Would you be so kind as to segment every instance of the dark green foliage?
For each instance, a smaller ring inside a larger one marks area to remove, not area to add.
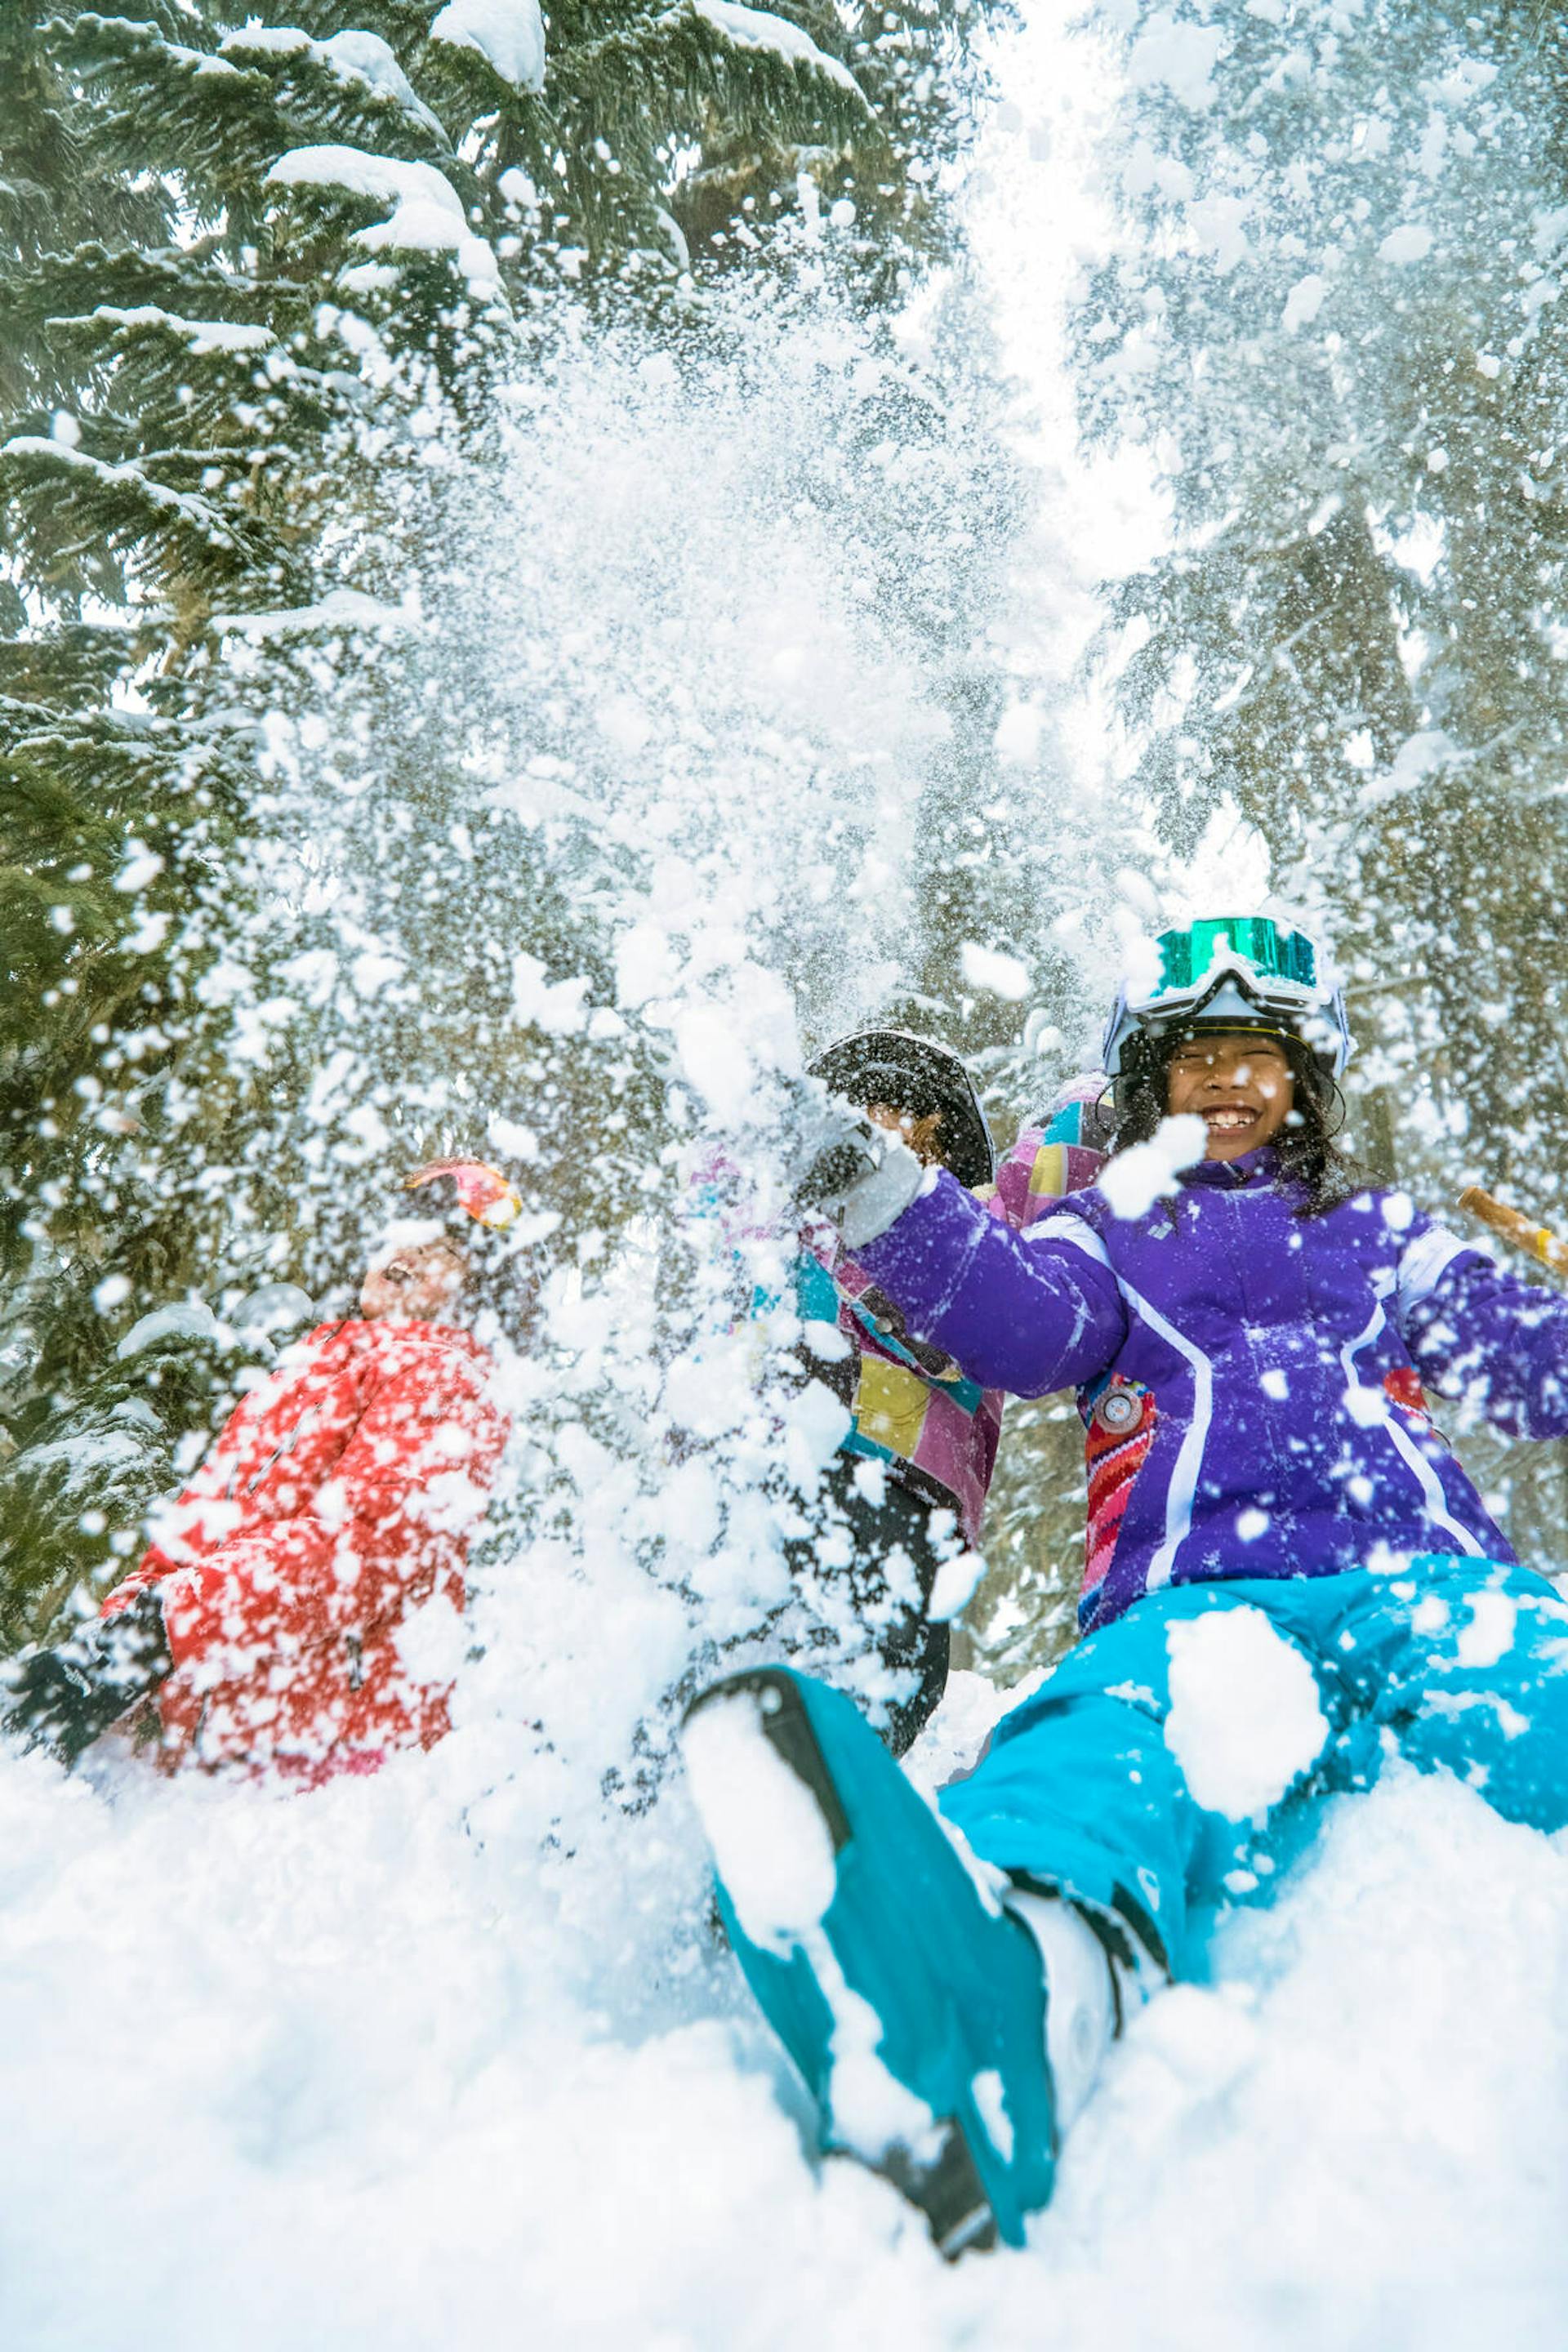
[[[134,1565],[147,1539],[146,1517],[153,1505],[177,1486],[237,1402],[243,1375],[259,1378],[275,1352],[262,1336],[201,1327],[211,1319],[187,1314],[184,1328],[171,1328],[127,1356],[100,1357],[71,1402],[59,1410],[39,1403],[21,1426],[19,1447],[0,1468],[0,1644],[6,1652],[56,1630],[74,1592],[95,1601]]]
[[[880,267],[933,241],[925,183],[904,176],[920,138],[936,157],[961,136],[967,100],[942,78],[983,16],[927,4],[893,22],[795,6],[821,55],[737,41],[697,8],[626,0],[552,9],[542,87],[515,87],[477,48],[431,37],[439,0],[138,0],[122,14],[44,0],[5,14],[0,58],[0,924],[7,961],[0,1023],[0,1420],[20,1448],[8,1474],[18,1550],[0,1578],[36,1632],[79,1570],[107,1565],[79,1526],[97,1508],[119,1535],[169,1469],[162,1404],[102,1368],[103,1354],[149,1307],[274,1273],[342,1282],[399,1165],[477,1140],[497,1068],[581,1142],[559,1213],[584,1226],[636,1204],[626,1121],[649,1116],[661,1083],[610,1034],[520,1062],[510,959],[521,950],[614,995],[603,953],[565,887],[489,870],[468,844],[462,678],[405,651],[395,614],[432,531],[429,448],[483,453],[495,428],[491,393],[529,368],[533,324],[558,302],[631,303],[685,332],[700,311],[680,234],[684,219],[721,265],[750,258],[750,244],[723,242],[745,196],[787,210],[800,173],[877,216]],[[301,761],[291,718],[331,709],[340,745]],[[318,911],[299,877],[328,869],[342,894]],[[392,978],[367,983],[355,962],[390,948]],[[75,1475],[98,1462],[106,1484],[93,1503]],[[410,196],[412,250],[391,226]],[[344,1036],[357,1066],[334,1077]]]
[[[1186,666],[1184,708],[1151,746],[1149,773],[1176,829],[1199,827],[1216,791],[1232,791],[1266,831],[1282,867],[1348,903],[1363,1025],[1425,1063],[1439,1116],[1462,1108],[1493,1175],[1523,1173],[1538,1146],[1521,1138],[1521,1074],[1536,1107],[1568,1112],[1568,1072],[1560,1029],[1527,963],[1507,985],[1509,949],[1541,938],[1532,908],[1560,904],[1568,882],[1568,840],[1552,785],[1564,749],[1557,641],[1568,547],[1556,457],[1568,419],[1564,341],[1546,268],[1560,240],[1568,40],[1561,16],[1496,4],[1466,16],[1427,6],[1374,8],[1350,45],[1323,33],[1285,75],[1279,61],[1301,28],[1277,27],[1238,6],[1215,11],[1217,104],[1195,112],[1152,95],[1143,109],[1171,194],[1141,194],[1143,245],[1108,278],[1089,317],[1092,413],[1109,429],[1180,418],[1180,464],[1171,476],[1186,541],[1155,575],[1130,584],[1121,614],[1149,632],[1124,677],[1130,711],[1144,719]],[[1207,204],[1213,258],[1176,251],[1178,237]],[[1215,203],[1238,205],[1239,251],[1216,236]]]
[[[91,1295],[105,1276],[122,1273],[132,1316],[142,1284],[178,1276],[189,1235],[175,1181],[161,1179],[153,1160],[166,1126],[165,1096],[173,1058],[193,1032],[189,984],[201,968],[201,920],[220,877],[216,848],[234,828],[244,770],[226,730],[106,710],[60,710],[43,700],[0,701],[0,903],[5,912],[8,983],[0,1009],[0,1258],[6,1285],[6,1386],[13,1412],[94,1363],[108,1328],[90,1307]],[[69,647],[36,640],[44,671]]]
[[[47,12],[14,5],[0,17],[0,252],[6,278],[93,238],[155,245],[163,241],[172,215],[167,192],[156,185],[132,184],[120,175],[83,167],[83,130],[71,95],[38,37],[36,24]],[[0,342],[0,402],[8,407],[22,396],[26,364],[37,353],[25,320],[12,315]]]

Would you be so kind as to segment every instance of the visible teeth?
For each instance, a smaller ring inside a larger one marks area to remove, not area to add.
[[[1207,1123],[1213,1128],[1239,1131],[1254,1123],[1257,1115],[1250,1112],[1211,1111],[1205,1114]]]

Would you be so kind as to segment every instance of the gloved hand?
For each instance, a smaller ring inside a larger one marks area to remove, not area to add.
[[[89,1624],[69,1641],[6,1667],[0,1686],[0,1729],[22,1739],[27,1748],[45,1746],[69,1769],[88,1747],[139,1701],[152,1695],[173,1665],[157,1591],[150,1589],[113,1617]]]
[[[847,1246],[852,1251],[886,1232],[920,1192],[929,1171],[900,1137],[868,1119],[851,1106],[817,1089],[810,1143],[815,1144],[794,1187],[798,1206],[824,1214],[838,1230]]]

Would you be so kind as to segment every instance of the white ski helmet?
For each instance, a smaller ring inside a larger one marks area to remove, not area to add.
[[[1158,959],[1158,976],[1123,981],[1105,1033],[1102,1059],[1106,1076],[1114,1081],[1123,1074],[1123,1056],[1133,1040],[1196,1028],[1286,1033],[1302,1039],[1330,1078],[1342,1076],[1352,1049],[1342,991],[1326,973],[1318,946],[1305,931],[1283,929],[1268,917],[1208,919],[1162,933],[1153,943]]]

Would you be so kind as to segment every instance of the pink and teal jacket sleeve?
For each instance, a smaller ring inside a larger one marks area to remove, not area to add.
[[[805,1323],[837,1325],[849,1351],[836,1361],[811,1360],[812,1377],[833,1389],[851,1415],[844,1453],[884,1463],[891,1475],[935,1505],[952,1507],[969,1544],[978,1544],[999,1442],[1004,1403],[1002,1388],[971,1376],[943,1347],[928,1347],[906,1329],[903,1316],[864,1268],[837,1245],[830,1228],[822,1227],[805,1237],[793,1271],[795,1310]],[[1042,1121],[1026,1129],[999,1169],[994,1194],[984,1207],[963,1193],[983,1224],[1027,1228],[1055,1205],[1056,1188],[1089,1182],[1103,1156],[1078,1141],[1084,1102],[1103,1090],[1097,1075],[1064,1089]],[[714,1158],[697,1171],[693,1212],[711,1217],[738,1273],[731,1301],[738,1316],[763,1314],[779,1304],[778,1293],[755,1291],[739,1273],[746,1244],[767,1237],[745,1212],[745,1188],[733,1166]]]
[[[1009,1224],[1022,1231],[1065,1196],[1093,1184],[1107,1155],[1098,1141],[1096,1108],[1106,1089],[1104,1076],[1099,1072],[1082,1073],[1061,1088],[1040,1120],[1026,1126],[998,1168],[995,1196]]]
[[[902,1316],[862,1265],[829,1252],[803,1262],[802,1280],[816,1294],[815,1315],[829,1317],[828,1282],[837,1288],[840,1327],[853,1348],[837,1382],[853,1420],[844,1451],[885,1461],[893,1475],[934,1499],[951,1499],[970,1545],[978,1543],[998,1445],[1004,1406],[1003,1384],[989,1381],[944,1345],[928,1349],[905,1328]],[[1086,1108],[1104,1091],[1099,1073],[1075,1080],[1058,1096],[1043,1121],[1026,1129],[1000,1166],[993,1197],[984,1205],[962,1192],[981,1229],[1027,1230],[1054,1207],[1058,1190],[1090,1182],[1104,1156],[1080,1140]]]
[[[803,1321],[834,1321],[849,1343],[849,1353],[836,1364],[814,1364],[814,1376],[835,1389],[851,1414],[850,1429],[841,1450],[849,1455],[882,1461],[895,1478],[938,1506],[952,1507],[969,1545],[978,1545],[998,1446],[1004,1407],[1003,1391],[966,1373],[946,1349],[926,1346],[910,1332],[899,1309],[858,1262],[830,1247],[804,1250],[795,1268],[797,1304]],[[1005,1213],[999,1197],[984,1205],[954,1184],[982,1223],[1003,1231]]]

